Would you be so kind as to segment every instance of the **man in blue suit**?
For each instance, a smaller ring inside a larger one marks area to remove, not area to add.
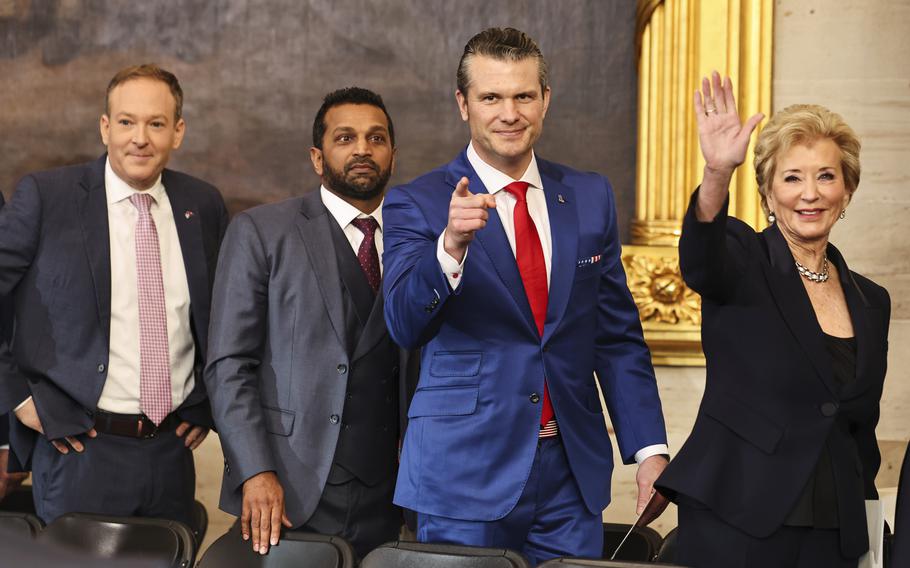
[[[458,69],[457,103],[471,131],[471,143],[454,161],[388,193],[384,213],[387,225],[385,256],[386,321],[394,340],[406,348],[422,347],[421,376],[408,412],[410,422],[402,452],[395,503],[418,512],[418,540],[521,549],[534,563],[562,555],[601,557],[602,548],[601,512],[610,501],[611,447],[593,374],[597,375],[625,463],[638,462],[639,512],[648,500],[654,481],[666,465],[666,434],[652,365],[620,260],[620,248],[612,190],[606,178],[537,159],[533,151],[550,98],[546,63],[534,41],[519,30],[492,28],[468,41]]]
[[[182,115],[182,88],[174,75],[152,64],[122,69],[109,84],[99,131],[108,152],[94,162],[30,174],[21,179],[10,203],[0,213],[0,297],[13,295],[16,323],[11,347],[0,349],[0,412],[14,410],[17,420],[11,421],[10,460],[17,469],[32,470],[36,513],[47,523],[70,511],[130,516],[154,516],[191,523],[194,499],[195,472],[192,453],[213,423],[202,379],[212,282],[221,239],[227,223],[226,209],[218,190],[205,182],[165,168],[172,151],[180,147],[186,127]]]

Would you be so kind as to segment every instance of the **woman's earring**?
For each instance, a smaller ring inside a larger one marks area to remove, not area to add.
[[[768,223],[770,224],[774,224],[776,220],[776,218],[773,212],[770,212],[767,217]]]
[[[846,218],[846,209],[843,209],[839,216],[840,220],[841,218],[842,220]]]

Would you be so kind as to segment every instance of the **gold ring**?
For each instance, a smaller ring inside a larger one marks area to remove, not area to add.
[[[709,107],[705,109],[705,113],[706,115],[714,112],[717,112],[717,108],[713,107]]]

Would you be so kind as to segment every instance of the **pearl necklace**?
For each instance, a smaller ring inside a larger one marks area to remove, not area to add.
[[[803,265],[797,260],[794,259],[795,264],[798,271],[802,276],[808,280],[818,283],[824,283],[829,279],[828,260],[826,254],[823,261],[823,267],[821,272],[816,272],[811,270]]]

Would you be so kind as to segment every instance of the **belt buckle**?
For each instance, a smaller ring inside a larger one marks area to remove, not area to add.
[[[143,415],[139,419],[137,422],[137,437],[144,439],[155,438],[159,429],[150,419]],[[147,429],[151,431],[146,432]]]

